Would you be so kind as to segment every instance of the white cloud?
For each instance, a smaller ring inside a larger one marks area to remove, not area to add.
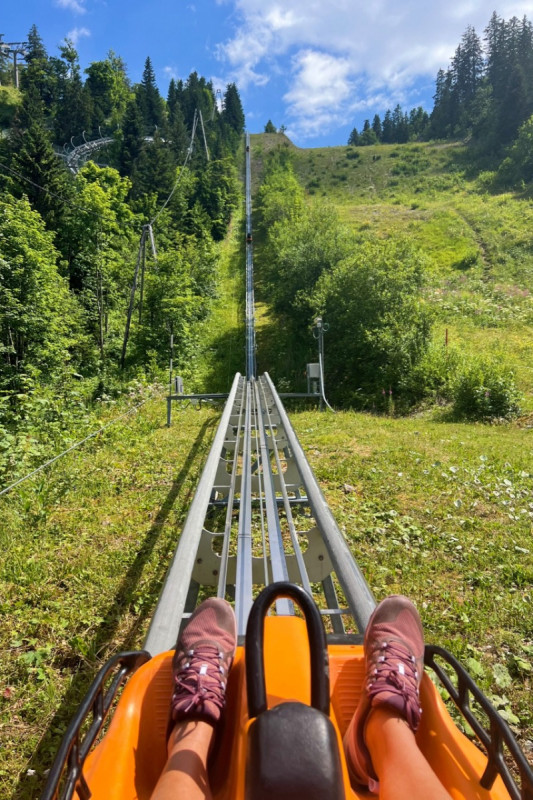
[[[217,0],[221,4],[233,5],[237,21],[236,34],[218,46],[217,55],[244,92],[251,85],[264,86],[272,75],[286,76],[287,88],[284,99],[292,131],[310,131],[349,121],[350,114],[359,109],[380,110],[370,102],[383,97],[391,105],[413,102],[415,81],[433,81],[438,69],[447,66],[467,25],[473,25],[481,36],[494,8],[487,0],[408,0],[402,4],[394,0],[281,0]],[[498,14],[504,18],[533,11],[533,0],[500,0]]]
[[[66,39],[71,40],[74,45],[77,45],[80,39],[86,37],[90,37],[91,32],[88,28],[84,27],[79,28],[77,27],[68,32]]]
[[[64,9],[69,10],[77,14],[85,14],[87,9],[84,7],[85,0],[55,0],[55,4],[59,7]]]
[[[176,68],[171,66],[166,66],[162,69],[166,77],[170,80],[172,79],[177,80],[179,76]]]
[[[307,49],[299,52],[293,59],[294,82],[283,98],[286,104],[289,121],[294,120],[291,125],[304,136],[315,135],[321,132],[325,126],[329,129],[332,124],[338,124],[342,119],[341,113],[353,90],[353,85],[350,79],[350,64],[346,59],[337,58],[329,54]]]

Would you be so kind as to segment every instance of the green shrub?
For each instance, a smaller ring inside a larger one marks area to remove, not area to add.
[[[493,361],[488,361],[480,359],[474,359],[463,368],[459,370],[452,386],[453,412],[456,417],[463,419],[488,421],[494,419],[509,419],[519,414],[519,393],[515,383],[513,371]]]
[[[338,402],[347,401],[357,407],[389,407],[389,398],[393,396],[396,408],[410,405],[411,397],[402,396],[402,383],[421,359],[429,343],[430,322],[428,313],[420,299],[425,263],[423,256],[406,240],[386,240],[369,239],[353,249],[347,257],[328,271],[324,270],[318,281],[311,301],[315,311],[321,313],[330,326],[330,345],[327,362],[328,384],[332,386],[331,397]]]
[[[440,342],[432,341],[418,362],[414,364],[411,370],[404,373],[399,382],[399,390],[402,396],[413,404],[425,399],[436,401],[450,401],[452,394],[452,386],[461,361],[461,356],[458,350],[451,348],[447,348]]]
[[[349,159],[359,159],[360,157],[360,152],[357,150],[351,150],[346,153],[346,158]]]
[[[469,252],[462,258],[453,263],[453,267],[460,270],[466,270],[479,264],[480,259],[480,255],[479,251],[475,250]]]
[[[0,128],[6,128],[10,126],[12,122],[18,107],[22,104],[22,95],[18,90],[10,86],[0,86]]]

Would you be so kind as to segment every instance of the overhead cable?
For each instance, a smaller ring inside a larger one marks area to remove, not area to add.
[[[150,227],[154,226],[156,222],[172,198],[180,183],[186,166],[192,155],[195,135],[198,122],[198,109],[195,109],[193,124],[190,142],[184,162],[181,168],[173,187],[163,205],[149,223]]]
[[[107,423],[99,429],[78,442],[74,444],[64,451],[47,461],[25,476],[19,479],[7,487],[0,491],[0,497],[22,483],[40,472],[67,454],[76,449],[89,440],[95,437],[114,424],[140,408],[152,398],[148,398],[127,411],[123,414]]]

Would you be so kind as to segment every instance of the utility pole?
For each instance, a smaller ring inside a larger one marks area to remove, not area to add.
[[[169,376],[169,396],[167,402],[167,427],[170,427],[171,423],[171,405],[172,401],[171,398],[172,394],[173,374],[174,346],[174,341],[173,324],[171,321],[169,324],[170,336],[170,353]]]
[[[329,329],[329,323],[324,323],[321,316],[314,319],[313,337],[318,340],[319,362],[319,366],[320,406],[320,410],[323,410],[323,404],[325,403],[329,406],[325,397],[324,378],[324,335]]]
[[[123,343],[121,358],[121,369],[124,369],[125,363],[126,353],[130,330],[131,320],[133,312],[135,296],[139,271],[142,262],[148,226],[143,226],[136,265],[133,278],[130,295],[130,299],[127,317],[126,326]]]

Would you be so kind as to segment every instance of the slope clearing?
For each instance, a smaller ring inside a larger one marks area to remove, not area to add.
[[[342,220],[358,232],[375,234],[382,237],[403,235],[418,245],[429,259],[425,295],[435,314],[434,339],[444,345],[447,329],[449,346],[494,357],[513,369],[522,392],[524,411],[533,410],[533,365],[530,354],[533,346],[533,208],[529,197],[513,194],[498,194],[490,192],[491,174],[475,168],[465,147],[459,144],[421,144],[297,149],[283,136],[266,135],[251,138],[256,170],[261,168],[265,154],[278,147],[290,151],[295,170],[310,198],[320,198],[335,205]]]

